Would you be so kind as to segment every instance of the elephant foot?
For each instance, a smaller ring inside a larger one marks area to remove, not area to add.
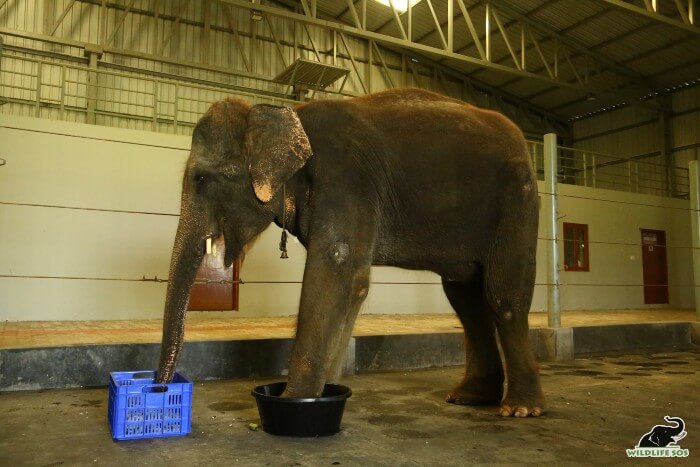
[[[446,398],[446,402],[462,405],[496,405],[502,400],[503,394],[503,386],[502,379],[495,378],[489,379],[466,379],[451,391]]]
[[[510,390],[505,398],[501,403],[499,414],[504,417],[510,417],[525,418],[529,416],[538,417],[544,413],[544,399],[540,390],[528,393],[513,394]]]
[[[516,403],[513,402],[509,403],[503,403],[500,408],[500,415],[504,417],[511,417],[524,418],[530,416],[537,417],[543,414],[544,412],[543,408],[538,406],[530,407],[521,403]]]

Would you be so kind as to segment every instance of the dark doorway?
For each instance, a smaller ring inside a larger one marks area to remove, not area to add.
[[[225,249],[223,239],[219,238],[215,244],[216,250],[216,255],[205,255],[196,277],[197,282],[193,285],[188,310],[206,311],[238,310],[238,290],[239,266],[237,261],[229,268],[225,268],[223,258]]]
[[[668,278],[667,265],[666,236],[664,231],[656,230],[641,229],[643,270],[644,290],[644,304],[668,304]]]

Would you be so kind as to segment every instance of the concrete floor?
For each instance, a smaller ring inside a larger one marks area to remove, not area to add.
[[[539,419],[501,419],[494,407],[474,408],[443,403],[446,392],[462,375],[461,367],[404,372],[367,374],[348,377],[345,382],[355,391],[348,403],[341,433],[332,437],[313,439],[278,438],[247,428],[258,416],[250,390],[258,381],[245,380],[213,382],[195,385],[192,434],[184,438],[112,442],[106,419],[106,389],[52,390],[34,392],[0,393],[0,465],[225,465],[237,463],[251,465],[454,465],[496,463],[616,464],[628,462],[625,449],[634,447],[640,436],[668,415],[684,418],[688,435],[680,444],[691,451],[688,459],[655,460],[669,464],[681,461],[697,465],[696,457],[700,456],[700,393],[697,389],[700,371],[700,351],[594,357],[565,362],[540,364],[549,411]]]

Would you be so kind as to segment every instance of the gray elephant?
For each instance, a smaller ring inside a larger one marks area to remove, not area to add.
[[[325,384],[337,378],[360,306],[369,291],[371,265],[385,265],[432,271],[441,276],[447,298],[459,316],[466,334],[467,369],[463,381],[448,394],[448,401],[461,404],[499,404],[502,416],[540,416],[544,407],[537,366],[528,341],[528,316],[534,285],[539,202],[536,180],[522,132],[503,115],[421,89],[392,90],[351,99],[310,102],[293,108],[251,104],[231,98],[215,103],[195,126],[182,186],[181,214],[173,250],[165,308],[165,318],[158,382],[171,380],[183,340],[185,312],[191,287],[205,250],[205,239],[224,236],[226,266],[230,265],[245,247],[271,223],[285,224],[307,249],[296,337],[293,345],[285,396],[318,397]],[[500,361],[499,340],[505,361]]]
[[[672,444],[676,444],[688,434],[684,429],[684,423],[683,419],[675,417],[665,416],[664,420],[669,423],[675,423],[675,426],[661,425],[656,425],[647,433],[641,437],[637,447],[666,447]]]

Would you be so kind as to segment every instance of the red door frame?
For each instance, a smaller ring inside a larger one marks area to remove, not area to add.
[[[644,304],[669,304],[668,278],[668,264],[666,242],[666,232],[661,230],[645,229],[640,229],[642,252],[642,260],[644,288]],[[652,251],[659,255],[658,270],[655,271],[651,269],[656,263],[652,265],[649,258],[649,253]],[[656,235],[656,243],[652,245],[644,242],[645,233]]]

